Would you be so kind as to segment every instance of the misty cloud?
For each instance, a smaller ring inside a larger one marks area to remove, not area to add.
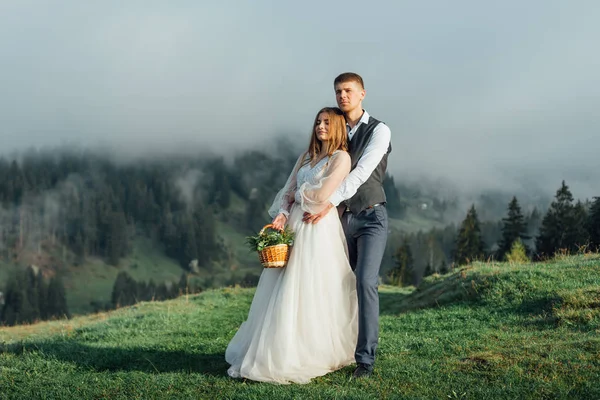
[[[190,208],[194,205],[194,201],[198,198],[195,196],[199,196],[198,189],[197,190],[198,183],[202,178],[204,174],[200,171],[196,169],[191,169],[184,172],[179,176],[175,177],[174,182],[174,186],[178,191],[184,203]]]
[[[394,1],[321,3],[314,1],[291,5],[267,1],[206,4],[202,2],[143,2],[12,1],[0,3],[0,144],[0,152],[8,153],[16,149],[74,144],[86,147],[103,146],[125,155],[214,152],[224,154],[265,145],[282,134],[298,146],[306,144],[313,116],[321,106],[335,104],[331,80],[339,73],[350,69],[363,75],[367,87],[366,110],[392,127],[394,151],[390,159],[390,171],[401,181],[452,182],[453,190],[468,192],[487,187],[519,191],[539,190],[551,196],[565,178],[579,199],[600,194],[599,120],[600,98],[600,53],[596,50],[600,29],[600,4],[592,1],[498,2],[462,1],[409,4]]]

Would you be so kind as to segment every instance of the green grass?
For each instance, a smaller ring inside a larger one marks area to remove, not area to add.
[[[246,315],[253,293],[252,289],[229,288],[210,291],[161,303],[149,302],[111,312],[25,326],[0,329],[0,398],[97,398],[126,399],[205,398],[215,399],[328,398],[353,399],[600,399],[600,256],[570,257],[542,264],[519,265],[499,264],[476,264],[443,276],[429,278],[418,288],[381,287],[381,333],[375,375],[369,380],[349,381],[352,366],[319,378],[307,385],[275,385],[230,379],[226,376],[225,347]]]

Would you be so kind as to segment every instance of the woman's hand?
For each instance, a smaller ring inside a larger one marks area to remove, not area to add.
[[[285,227],[285,223],[287,222],[287,218],[283,213],[279,213],[273,220],[272,223],[274,229],[282,231]]]

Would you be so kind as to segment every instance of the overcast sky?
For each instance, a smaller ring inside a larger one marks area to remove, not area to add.
[[[54,1],[0,0],[0,154],[31,147],[52,147],[66,144],[111,146],[121,152],[146,153],[213,150],[222,153],[253,147],[275,136],[286,136],[306,144],[313,116],[320,107],[335,104],[332,81],[340,72],[355,71],[364,76],[367,92],[364,108],[391,127],[394,149],[389,166],[396,179],[452,179],[466,188],[486,186],[538,187],[552,196],[565,178],[578,198],[600,194],[600,1],[388,1],[300,2],[266,1]]]

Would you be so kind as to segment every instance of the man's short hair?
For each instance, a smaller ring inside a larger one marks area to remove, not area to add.
[[[360,85],[363,90],[364,88],[364,84],[363,80],[361,76],[355,73],[351,72],[347,72],[339,75],[335,78],[334,82],[334,86],[341,83],[352,82],[356,82]]]

